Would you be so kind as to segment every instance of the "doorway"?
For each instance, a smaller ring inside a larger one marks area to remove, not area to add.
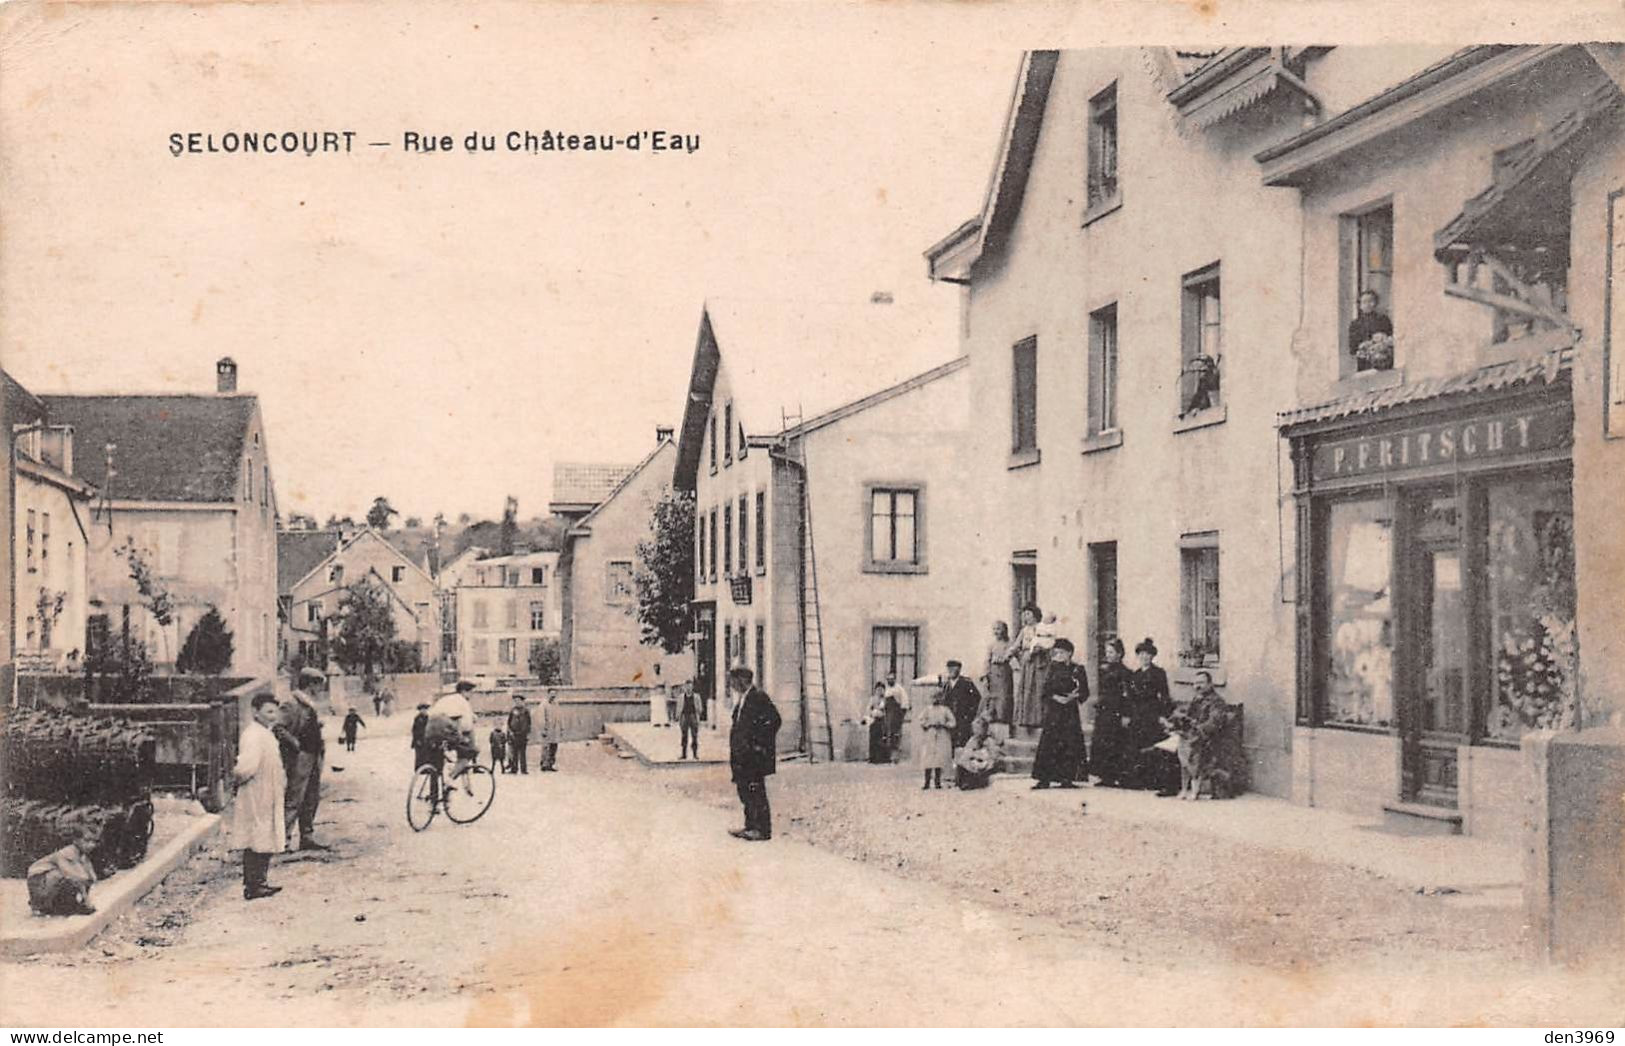
[[[1467,685],[1470,642],[1467,576],[1462,537],[1462,500],[1452,488],[1431,488],[1409,495],[1405,501],[1408,537],[1400,554],[1403,567],[1395,573],[1401,589],[1401,616],[1399,634],[1398,714],[1401,740],[1401,799],[1451,809],[1457,805],[1458,747],[1468,742],[1470,723],[1470,698]]]
[[[1118,615],[1118,574],[1116,542],[1091,543],[1088,547],[1090,579],[1092,588],[1092,611],[1090,625],[1090,649],[1093,654],[1093,662],[1096,672],[1105,662],[1104,651],[1106,643],[1119,636]]]
[[[1012,595],[1011,634],[1013,638],[1020,632],[1022,618],[1022,608],[1030,604],[1038,604],[1038,598],[1036,553],[1018,553],[1013,557],[1012,570]]]
[[[698,604],[695,611],[695,658],[694,681],[695,691],[700,700],[700,718],[708,721],[710,708],[716,696],[715,691],[715,637],[716,615],[714,603]]]

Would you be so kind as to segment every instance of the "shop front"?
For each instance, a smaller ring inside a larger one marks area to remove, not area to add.
[[[1298,524],[1297,727],[1294,736],[1294,797],[1303,802],[1386,816],[1406,829],[1452,831],[1516,840],[1525,796],[1519,741],[1528,731],[1562,726],[1572,721],[1577,673],[1571,453],[1573,412],[1566,358],[1556,355],[1490,367],[1453,382],[1391,389],[1382,394],[1292,412],[1282,418],[1282,433],[1291,442]]]

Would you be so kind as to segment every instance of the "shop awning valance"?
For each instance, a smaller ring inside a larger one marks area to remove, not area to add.
[[[1475,393],[1503,390],[1520,386],[1555,383],[1572,366],[1572,346],[1563,346],[1540,353],[1491,364],[1457,375],[1400,384],[1386,388],[1352,394],[1322,403],[1279,413],[1277,425],[1284,432],[1303,426],[1350,416],[1376,413],[1401,406]]]

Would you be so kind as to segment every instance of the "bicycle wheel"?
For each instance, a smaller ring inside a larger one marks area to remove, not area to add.
[[[448,780],[445,786],[446,790],[445,809],[447,817],[455,823],[466,824],[478,820],[491,806],[495,796],[496,779],[489,768],[475,764],[456,780]]]
[[[406,813],[407,821],[414,831],[422,831],[432,822],[437,810],[436,798],[440,784],[440,773],[430,766],[423,766],[418,769],[412,778],[407,800]]]

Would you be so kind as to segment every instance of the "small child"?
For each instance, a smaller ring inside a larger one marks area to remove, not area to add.
[[[972,790],[988,787],[992,774],[998,765],[999,751],[998,741],[989,736],[989,721],[984,717],[979,717],[973,722],[971,738],[958,754],[956,760],[956,785],[962,790]]]
[[[506,752],[508,736],[504,727],[498,726],[491,731],[489,740],[493,770],[497,770],[504,773],[508,772]]]
[[[89,891],[96,878],[89,856],[96,840],[89,829],[80,832],[73,842],[33,862],[27,869],[27,886],[31,909],[42,915],[82,915],[95,913],[95,908],[88,904]]]
[[[939,690],[933,700],[932,705],[921,713],[918,724],[923,736],[920,753],[920,765],[925,775],[922,790],[930,789],[934,780],[936,789],[942,789],[942,773],[952,760],[952,731],[955,725],[954,716],[946,704],[946,692]]]
[[[352,706],[348,711],[342,724],[341,733],[347,751],[354,751],[355,747],[358,727],[365,727],[365,723]]]
[[[1058,635],[1058,621],[1056,613],[1050,613],[1044,617],[1042,621],[1034,626],[1034,644],[1037,648],[1048,650],[1053,648]]]

